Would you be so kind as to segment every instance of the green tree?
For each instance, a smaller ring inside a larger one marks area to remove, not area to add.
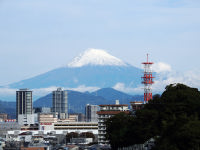
[[[195,88],[191,88],[185,85],[181,84],[172,84],[167,86],[165,90],[161,96],[157,95],[145,105],[143,109],[136,111],[135,116],[129,116],[124,114],[120,114],[113,117],[108,120],[106,124],[107,128],[107,138],[110,142],[112,148],[115,148],[127,146],[135,144],[140,144],[144,143],[151,138],[155,138],[156,142],[154,149],[157,150],[161,149],[165,150],[169,150],[173,149],[176,150],[193,149],[195,150],[199,148],[200,130],[200,92]]]
[[[112,117],[105,122],[106,126],[107,126],[106,130],[107,134],[106,135],[106,139],[110,140],[110,143],[112,147],[112,149],[117,149],[117,148],[125,146],[130,145],[131,141],[129,140],[131,136],[131,128],[128,128],[131,126],[131,122],[132,124],[134,118],[122,112]]]
[[[172,148],[168,146],[172,146],[175,148],[179,150],[199,150],[200,148],[200,121],[198,120],[196,121],[189,121],[182,126],[178,128],[177,127],[174,129],[173,130],[171,129],[168,130],[169,133],[167,135],[167,131],[161,138],[158,139],[155,147],[153,148],[156,150],[164,149],[165,150],[169,150]]]

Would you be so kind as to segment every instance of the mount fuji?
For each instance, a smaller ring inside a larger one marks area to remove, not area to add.
[[[111,55],[104,50],[96,49],[88,49],[78,57],[74,58],[72,62],[68,63],[66,66],[58,68],[34,77],[24,80],[8,85],[9,88],[28,88],[33,89],[53,87],[74,88],[81,86],[86,87],[95,87],[99,88],[114,87],[117,83],[122,83],[127,86],[136,87],[141,83],[141,78],[142,70],[122,61],[122,60]]]

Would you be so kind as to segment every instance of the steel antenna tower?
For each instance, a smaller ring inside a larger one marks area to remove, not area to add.
[[[147,54],[147,61],[142,63],[144,66],[144,74],[142,78],[142,84],[144,84],[144,103],[147,103],[151,98],[152,100],[152,84],[154,83],[153,78],[154,78],[152,74],[152,66],[153,62],[149,62],[148,59],[149,54]]]

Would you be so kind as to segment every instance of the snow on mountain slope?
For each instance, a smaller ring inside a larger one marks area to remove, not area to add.
[[[88,65],[98,65],[103,66],[107,65],[112,66],[124,66],[128,65],[126,64],[121,60],[120,59],[115,57],[111,55],[105,51],[100,49],[89,49],[87,50],[78,57],[74,58],[74,60],[68,64],[68,67],[82,67]]]

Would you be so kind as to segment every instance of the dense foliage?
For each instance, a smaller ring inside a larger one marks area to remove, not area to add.
[[[153,100],[150,100],[148,104],[145,104],[143,109],[136,111],[135,115],[119,114],[107,120],[106,124],[107,126],[107,138],[110,142],[112,149],[115,149],[136,144],[142,144],[152,138],[156,139],[154,148],[152,149],[157,150],[163,149],[161,150],[199,150],[200,148],[200,93],[198,89],[192,88],[182,84],[168,85],[166,89],[161,96],[157,95],[154,96]]]

